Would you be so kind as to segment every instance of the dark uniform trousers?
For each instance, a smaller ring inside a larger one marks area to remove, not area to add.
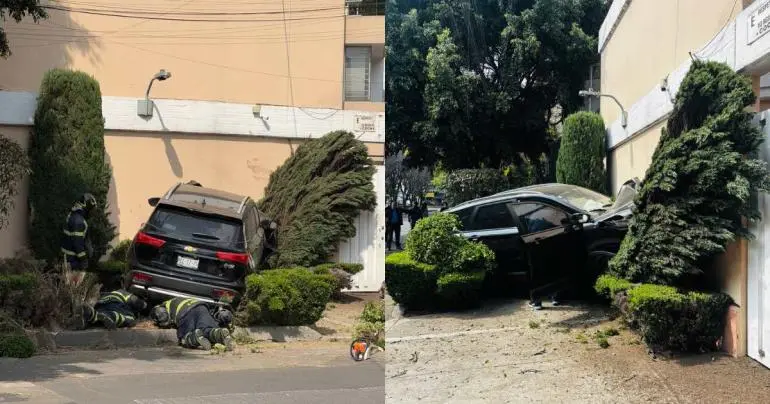
[[[171,326],[176,326],[177,330],[177,338],[182,345],[193,348],[199,346],[199,344],[195,337],[195,330],[201,330],[204,337],[213,343],[224,343],[227,335],[227,329],[222,327],[212,314],[206,303],[193,298],[173,298],[163,303],[169,315]]]
[[[94,325],[111,321],[117,328],[126,327],[133,327],[136,323],[137,313],[146,308],[146,303],[138,297],[124,290],[116,290],[103,295],[94,306],[92,314],[90,318],[86,318],[87,323]]]

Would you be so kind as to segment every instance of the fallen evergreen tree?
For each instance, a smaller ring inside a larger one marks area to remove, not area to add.
[[[743,219],[760,220],[760,213],[750,202],[753,192],[769,189],[768,173],[765,163],[755,156],[763,139],[761,132],[752,122],[753,114],[746,109],[756,100],[750,81],[723,63],[694,61],[679,90],[672,113],[653,156],[642,187],[636,199],[636,209],[618,255],[610,263],[610,273],[631,281],[675,286],[700,275],[705,262],[722,252],[737,237],[751,237]]]
[[[352,133],[344,131],[334,131],[319,139],[311,140],[299,146],[291,157],[271,175],[264,197],[260,202],[260,209],[279,223],[278,242],[278,255],[271,264],[278,267],[307,266],[322,264],[335,252],[339,242],[356,235],[355,220],[362,211],[375,209],[376,203],[373,181],[375,169],[365,144],[355,138]]]

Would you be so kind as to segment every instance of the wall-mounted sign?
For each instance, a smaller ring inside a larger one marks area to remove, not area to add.
[[[770,32],[770,1],[765,1],[748,16],[748,37],[747,44],[751,44],[769,32]]]
[[[370,133],[372,132],[376,132],[376,125],[374,116],[369,114],[365,115],[364,114],[360,114],[355,116],[356,122],[356,130],[360,132]]]

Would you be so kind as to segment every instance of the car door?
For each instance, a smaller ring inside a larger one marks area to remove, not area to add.
[[[495,252],[497,268],[494,272],[515,276],[527,276],[527,266],[522,253],[523,246],[518,227],[517,220],[513,214],[510,201],[499,201],[478,206],[475,211],[464,232],[465,236],[470,239],[482,242]]]
[[[258,222],[258,216],[255,207],[251,204],[246,207],[246,213],[244,219],[244,238],[246,241],[246,249],[251,258],[249,261],[249,266],[251,271],[256,270],[257,264],[260,262],[262,249],[262,237],[260,237],[260,230],[262,230]]]
[[[522,237],[530,267],[529,279],[531,289],[545,285],[572,274],[580,269],[584,260],[585,247],[581,236],[582,230],[569,223],[570,212],[559,206],[541,201],[518,201],[513,207],[522,231]]]

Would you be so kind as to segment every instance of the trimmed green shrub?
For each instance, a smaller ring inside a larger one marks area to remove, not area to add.
[[[22,182],[30,172],[29,160],[26,153],[18,143],[1,135],[0,133],[0,229],[4,228],[8,222],[8,217],[15,206],[15,198]]]
[[[601,275],[596,282],[594,288],[598,295],[602,296],[609,299],[614,299],[617,294],[629,290],[635,285],[625,279],[621,279],[610,275]]]
[[[458,232],[462,226],[456,215],[445,213],[436,213],[420,220],[414,228],[409,233],[406,243],[406,250],[410,257],[416,261],[438,266],[439,271],[447,271],[451,266],[454,255],[466,241]]]
[[[322,265],[311,268],[314,273],[318,274],[329,275],[333,277],[335,281],[333,286],[332,299],[339,300],[344,297],[342,290],[352,288],[352,280],[350,274],[339,267],[335,265],[324,264]]]
[[[441,306],[450,309],[461,309],[475,307],[479,305],[481,300],[484,281],[486,274],[484,270],[471,273],[450,273],[440,276],[437,281],[437,286],[436,293],[440,299]]]
[[[28,153],[32,169],[29,188],[29,200],[32,218],[29,230],[29,242],[35,256],[52,264],[61,260],[60,243],[64,221],[73,204],[84,192],[94,194],[99,206],[89,219],[88,237],[95,249],[90,264],[95,264],[107,252],[109,244],[116,235],[115,228],[108,220],[107,196],[112,174],[105,157],[104,136],[104,119],[102,115],[101,94],[98,82],[86,73],[54,68],[46,73],[41,84]]]
[[[467,274],[471,274],[480,273],[485,274],[491,271],[495,268],[495,253],[489,247],[482,243],[469,241],[462,244],[460,248],[452,255],[452,259],[451,272]]]
[[[38,275],[32,273],[11,275],[0,274],[0,301],[4,300],[12,292],[32,293],[37,287],[39,282]]]
[[[361,211],[374,209],[377,204],[372,180],[375,170],[366,145],[349,132],[336,131],[314,140],[303,143],[287,161],[271,174],[260,209],[280,224],[278,232],[278,255],[274,264],[281,267],[318,265],[327,260],[335,251],[340,242],[356,235],[355,221]]]
[[[635,212],[629,223],[629,230],[618,253],[610,262],[610,272],[614,275],[636,282],[681,286],[702,272],[705,261],[724,251],[727,244],[737,237],[751,237],[742,219],[757,220],[761,214],[751,203],[751,194],[770,188],[766,164],[756,157],[764,136],[752,121],[754,114],[747,109],[756,100],[750,80],[723,63],[694,61],[680,87],[671,116],[663,132],[636,200]]]
[[[110,252],[110,260],[115,261],[127,262],[128,250],[131,244],[132,240],[121,240],[118,244],[114,246]]]
[[[388,292],[394,301],[412,309],[427,308],[433,303],[438,275],[436,266],[418,262],[412,259],[407,251],[390,254],[386,258],[386,285]]]
[[[21,358],[28,358],[34,355],[36,351],[36,347],[32,340],[26,334],[0,334],[0,357]]]
[[[320,319],[332,293],[336,280],[330,274],[316,274],[305,268],[288,268],[263,271],[261,273],[249,275],[246,280],[246,293],[239,308],[238,321],[244,325],[276,325],[287,326],[312,325]]]
[[[713,294],[694,292],[681,293],[672,287],[648,284],[644,284],[628,290],[628,307],[633,323],[638,327],[643,339],[649,346],[659,349],[668,349],[691,352],[716,349],[716,344],[723,334],[727,311],[732,301],[730,297],[722,293]]]
[[[125,261],[113,260],[99,262],[97,265],[97,270],[100,272],[116,273],[120,274],[124,273],[128,271],[128,265]]]
[[[604,161],[606,154],[606,132],[603,119],[599,114],[587,111],[581,111],[570,115],[565,119],[560,143],[560,147],[556,164],[556,177],[558,182],[575,185],[590,189],[603,194],[607,193],[607,179]]]
[[[313,268],[325,268],[329,269],[336,268],[340,269],[351,275],[354,275],[362,271],[364,268],[363,264],[351,263],[325,263],[323,264],[317,265]]]

